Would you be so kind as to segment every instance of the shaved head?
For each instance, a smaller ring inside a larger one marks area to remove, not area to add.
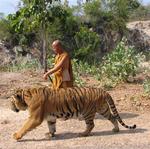
[[[61,46],[61,44],[60,40],[55,40],[54,42],[53,40],[52,46]]]
[[[60,40],[55,40],[54,42],[53,40],[52,47],[54,52],[57,53],[62,53],[63,50],[62,45]]]

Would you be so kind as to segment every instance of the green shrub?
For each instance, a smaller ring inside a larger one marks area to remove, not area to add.
[[[74,52],[75,57],[76,57],[81,60],[89,58],[91,54],[92,54],[97,50],[100,40],[100,38],[98,34],[94,32],[89,30],[89,29],[85,27],[81,27],[79,32],[76,33],[75,38],[76,43],[77,47],[77,48]]]
[[[55,55],[54,54],[50,56],[47,60],[47,66],[49,70],[51,68],[54,67],[55,63],[54,65],[55,61]]]
[[[115,83],[115,84],[121,81],[127,81],[128,77],[130,76],[134,76],[136,74],[138,66],[139,66],[139,62],[141,61],[142,55],[140,54],[136,54],[135,50],[131,47],[126,47],[124,43],[125,42],[120,42],[117,47],[113,51],[103,58],[103,62],[101,66],[101,71],[100,78],[101,80],[105,80],[108,79],[111,85],[111,83]]]
[[[146,96],[150,96],[150,78],[147,78],[144,82],[143,84],[144,92]]]
[[[74,79],[76,80],[74,80],[76,85],[78,86],[82,86],[86,83],[81,79],[81,73],[83,72],[80,72],[81,68],[80,70],[80,66],[75,58],[74,60],[73,58],[72,62],[73,70]]]
[[[82,86],[86,84],[86,82],[85,82],[80,78],[84,77],[88,77],[88,76],[96,78],[97,80],[99,79],[99,75],[101,70],[100,69],[100,65],[96,62],[92,64],[88,64],[87,62],[83,61],[78,61],[77,59],[73,59],[72,62],[73,66],[73,70],[75,81],[76,84],[77,82],[77,85]]]
[[[40,64],[38,60],[34,59],[30,59],[21,57],[17,59],[16,62],[12,62],[11,64],[5,65],[6,66],[2,68],[2,66],[0,69],[3,71],[8,71],[13,72],[17,71],[30,69],[35,70],[39,68],[40,68]]]

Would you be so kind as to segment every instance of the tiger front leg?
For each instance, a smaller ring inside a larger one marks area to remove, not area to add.
[[[49,130],[49,132],[45,134],[45,137],[49,139],[50,139],[55,136],[56,128],[56,118],[53,116],[48,116],[47,119],[47,123]]]
[[[13,134],[13,138],[16,140],[18,140],[22,138],[28,131],[30,131],[42,123],[42,120],[41,119],[37,119],[30,117],[21,129],[17,132]]]

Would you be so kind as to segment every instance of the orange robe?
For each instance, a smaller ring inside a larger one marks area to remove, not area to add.
[[[56,65],[63,59],[61,58],[67,57],[64,62],[62,67],[54,73],[54,77],[52,87],[55,89],[61,88],[72,87],[73,85],[73,75],[71,61],[67,52],[63,52],[62,54],[56,56],[55,61],[55,65]]]

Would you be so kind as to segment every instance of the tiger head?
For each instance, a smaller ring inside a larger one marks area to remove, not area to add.
[[[14,94],[13,94],[11,98],[10,103],[11,110],[15,112],[19,112],[21,109],[23,111],[27,109],[27,105],[24,100],[24,90],[22,89],[17,89]]]

